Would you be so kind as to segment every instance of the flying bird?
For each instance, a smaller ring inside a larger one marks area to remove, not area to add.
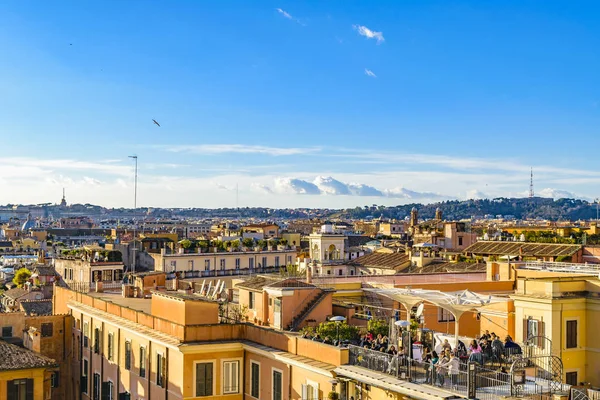
[[[162,126],[154,119],[152,119],[153,123],[157,125],[158,127]]]

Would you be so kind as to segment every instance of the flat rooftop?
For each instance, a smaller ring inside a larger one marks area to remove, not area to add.
[[[101,293],[95,292],[90,292],[86,295],[119,305],[120,306],[127,307],[147,314],[151,314],[151,299],[147,298],[139,298],[123,297],[120,292],[105,292]]]

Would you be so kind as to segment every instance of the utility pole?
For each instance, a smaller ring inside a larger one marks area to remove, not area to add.
[[[134,207],[133,230],[133,252],[132,269],[132,273],[135,273],[136,261],[136,246],[135,242],[136,238],[136,223],[135,216],[137,208],[137,186],[138,164],[138,159],[137,155],[127,157],[134,159],[135,164],[134,181]]]

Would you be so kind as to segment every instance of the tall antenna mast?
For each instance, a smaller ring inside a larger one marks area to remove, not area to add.
[[[534,197],[534,193],[533,176],[533,170],[531,167],[530,183],[529,198],[533,198]]]
[[[134,207],[133,230],[133,252],[132,269],[132,273],[135,273],[136,261],[136,246],[135,242],[136,236],[136,224],[135,217],[137,206],[137,186],[138,164],[138,159],[137,155],[127,157],[134,159],[135,164],[134,183]]]

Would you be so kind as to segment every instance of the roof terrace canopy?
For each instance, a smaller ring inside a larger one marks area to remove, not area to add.
[[[408,312],[415,306],[421,303],[426,302],[430,303],[447,310],[455,316],[455,336],[458,337],[459,320],[463,313],[470,311],[475,311],[490,305],[509,301],[509,299],[495,296],[476,293],[468,290],[453,292],[443,292],[434,290],[399,288],[392,288],[388,289],[363,289],[391,299],[398,302],[404,306]]]

